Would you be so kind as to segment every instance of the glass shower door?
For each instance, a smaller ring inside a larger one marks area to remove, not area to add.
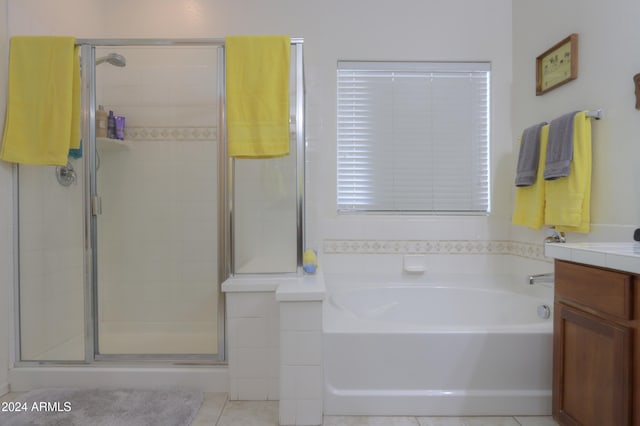
[[[218,144],[217,137],[218,69],[217,46],[120,46],[116,47],[96,47],[96,58],[104,57],[116,52],[126,59],[126,66],[100,65],[96,67],[96,105],[125,118],[124,140],[96,138],[97,159],[96,184],[102,207],[97,219],[97,358],[124,355],[162,356],[183,355],[212,356],[220,352],[221,326],[219,318],[218,237]]]

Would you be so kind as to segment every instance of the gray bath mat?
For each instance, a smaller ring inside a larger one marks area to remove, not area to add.
[[[90,389],[59,388],[51,388],[30,391],[11,402],[3,402],[0,413],[0,425],[5,426],[189,426],[194,419],[203,401],[203,394],[198,392],[179,390]]]

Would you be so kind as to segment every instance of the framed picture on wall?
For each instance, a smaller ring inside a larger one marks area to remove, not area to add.
[[[577,78],[578,74],[578,33],[573,33],[550,48],[536,58],[536,95],[541,95],[566,83]]]

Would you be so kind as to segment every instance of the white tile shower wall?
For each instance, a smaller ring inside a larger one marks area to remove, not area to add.
[[[229,400],[280,400],[280,310],[274,292],[227,292],[226,297],[227,302],[228,356],[228,364],[230,381],[229,392]]]
[[[127,65],[123,68],[102,65],[96,69],[96,94],[98,103],[104,105],[106,110],[113,109],[115,113],[125,115],[127,127],[171,128],[182,127],[211,127],[217,124],[217,53],[216,47],[162,47],[139,47],[101,48],[96,56],[117,50],[127,57]]]
[[[19,206],[20,228],[20,277],[22,356],[27,360],[55,358],[55,353],[75,339],[80,342],[84,333],[83,248],[82,169],[82,160],[70,160],[76,170],[78,182],[68,187],[61,186],[56,179],[55,166],[20,166],[20,202]],[[68,359],[83,359],[84,351],[81,343],[68,355]]]

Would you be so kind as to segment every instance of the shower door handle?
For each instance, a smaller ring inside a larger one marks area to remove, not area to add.
[[[101,202],[101,198],[98,196],[93,196],[91,202],[91,215],[96,216],[102,213]]]

